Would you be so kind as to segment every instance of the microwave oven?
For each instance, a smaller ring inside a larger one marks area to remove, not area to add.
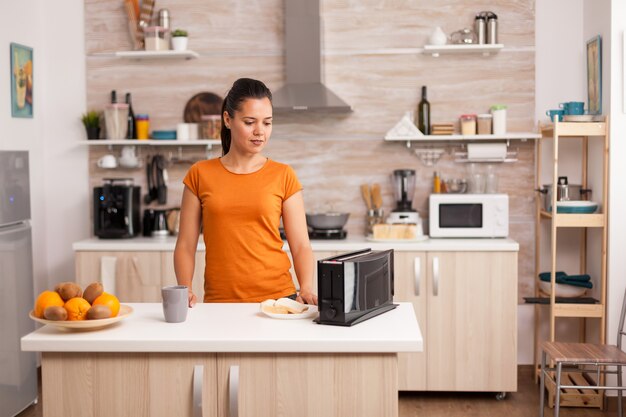
[[[508,236],[509,220],[508,194],[431,194],[429,198],[429,235],[433,238],[502,238]]]

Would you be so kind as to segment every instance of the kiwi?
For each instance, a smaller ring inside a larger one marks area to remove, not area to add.
[[[83,294],[83,298],[87,300],[90,304],[93,304],[93,301],[103,293],[103,286],[98,282],[93,282],[86,287]]]
[[[63,321],[67,319],[67,311],[61,306],[48,306],[44,311],[44,318],[48,320],[59,321]]]
[[[55,290],[61,297],[64,301],[68,301],[69,299],[82,296],[82,291],[81,287],[77,284],[73,282],[62,282],[56,285]]]
[[[90,308],[87,312],[86,318],[89,320],[101,319],[110,318],[112,314],[111,310],[108,306],[104,305],[95,305]]]

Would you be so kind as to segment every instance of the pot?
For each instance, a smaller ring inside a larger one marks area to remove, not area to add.
[[[329,212],[325,213],[306,213],[306,221],[308,226],[315,229],[342,229],[347,222],[350,213]]]
[[[581,185],[568,184],[567,177],[559,177],[557,187],[557,201],[571,201],[588,200],[592,191],[588,189],[583,189]],[[544,184],[541,190],[536,190],[543,194],[543,208],[547,211],[551,211],[552,195],[552,184]]]
[[[180,208],[175,208],[169,210],[167,214],[167,226],[168,230],[171,235],[178,235],[179,231],[180,215]]]

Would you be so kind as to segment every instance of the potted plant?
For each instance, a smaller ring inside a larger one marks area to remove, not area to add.
[[[188,39],[188,31],[177,29],[172,32],[171,36],[172,44],[172,48],[177,51],[183,51],[187,49]]]
[[[85,127],[87,135],[88,140],[99,139],[100,135],[100,113],[94,110],[92,110],[83,114],[81,118],[82,122]]]

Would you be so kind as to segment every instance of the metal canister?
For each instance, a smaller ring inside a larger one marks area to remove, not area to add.
[[[497,38],[497,17],[498,16],[493,13],[492,13],[488,16],[487,21],[487,43],[490,44],[496,44],[498,43]]]
[[[168,9],[160,9],[158,13],[158,17],[159,21],[158,26],[168,29],[170,29],[170,14]]]
[[[480,44],[485,44],[486,42],[486,21],[485,16],[481,15],[483,14],[478,14],[475,18],[475,30],[477,37],[477,43]]]

